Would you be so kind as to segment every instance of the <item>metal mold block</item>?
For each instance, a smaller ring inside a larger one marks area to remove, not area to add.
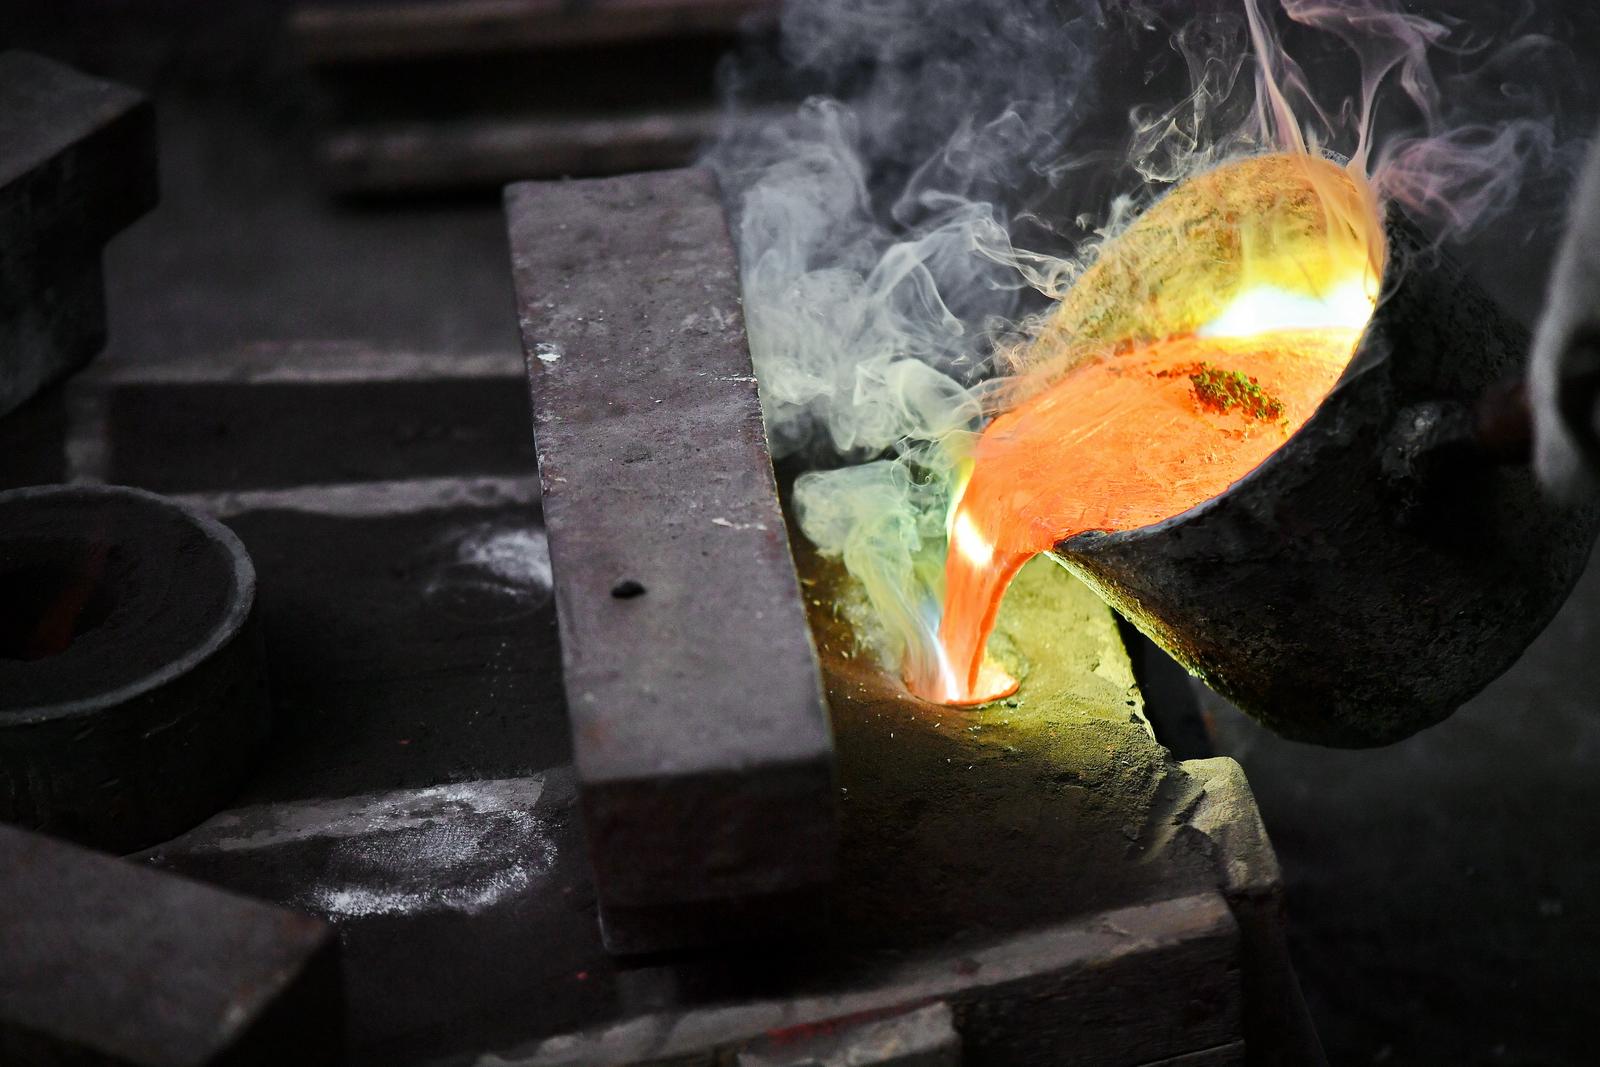
[[[683,170],[614,179],[510,186],[506,197],[518,304],[532,393],[533,416],[584,822],[601,905],[623,911],[728,902],[794,892],[824,882],[832,871],[836,844],[832,743],[817,663],[782,518],[743,324],[735,255],[713,178],[705,171]],[[682,933],[688,941],[716,931],[702,921]],[[630,941],[612,921],[606,935],[613,948]],[[663,929],[649,947],[666,948],[675,938]]]
[[[0,818],[106,849],[127,851],[159,842],[196,824],[222,806],[251,767],[268,731],[268,711],[255,603],[255,568],[237,537],[214,520],[155,493],[120,487],[60,487],[21,489],[0,493],[0,639]]]
[[[319,920],[10,827],[0,828],[0,1063],[40,1065],[116,1065],[120,1067],[266,1067],[293,1063],[313,1067],[340,1062],[343,1043],[338,941],[331,928]]]
[[[39,56],[14,50],[0,55],[0,224],[0,416],[19,405],[43,385],[81,366],[103,347],[106,334],[100,258],[104,243],[156,204],[157,186],[154,115],[146,98],[126,87],[89,77]]]

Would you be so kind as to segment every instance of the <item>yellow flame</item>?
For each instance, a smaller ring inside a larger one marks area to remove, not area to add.
[[[973,565],[980,568],[989,566],[994,556],[994,547],[978,529],[969,513],[963,510],[958,511],[953,525],[951,541],[953,548]]]
[[[1357,276],[1346,280],[1321,297],[1268,285],[1256,286],[1241,292],[1218,316],[1196,331],[1200,337],[1250,337],[1283,330],[1334,328],[1361,330],[1370,318],[1376,303],[1376,294],[1366,278]]]
[[[1014,403],[1042,390],[1086,360],[1178,336],[1242,336],[1280,329],[1364,326],[1374,307],[1387,250],[1372,191],[1361,175],[1330,160],[1301,153],[1278,153],[1235,160],[1180,183],[1107,246],[1066,294],[1034,340],[1015,360],[1022,374],[1013,381]]]

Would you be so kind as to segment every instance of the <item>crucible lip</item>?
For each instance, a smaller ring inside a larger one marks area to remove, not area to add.
[[[1287,461],[1286,456],[1294,451],[1296,445],[1322,433],[1326,425],[1339,417],[1344,397],[1360,379],[1390,362],[1392,355],[1390,346],[1374,342],[1374,330],[1386,301],[1399,281],[1398,274],[1406,268],[1397,264],[1390,237],[1396,227],[1411,225],[1395,207],[1389,205],[1385,210],[1383,228],[1390,248],[1380,289],[1380,297],[1356,342],[1350,359],[1331,389],[1308,418],[1262,461],[1220,493],[1156,522],[1116,531],[1087,530],[1056,542],[1050,554],[1069,559],[1077,552],[1089,547],[1123,543],[1164,534],[1178,527],[1203,518],[1225,499],[1250,490],[1256,481],[1271,477],[1274,469]]]
[[[1542,493],[1529,467],[1462,450],[1417,473],[1400,462],[1417,412],[1442,406],[1468,412],[1485,392],[1526,367],[1528,331],[1397,210],[1385,218],[1390,258],[1382,297],[1343,376],[1309,420],[1268,458],[1222,493],[1160,523],[1124,531],[1066,539],[1052,548],[1059,561],[1217,693],[1283,737],[1336,747],[1363,748],[1392,743],[1442,721],[1514,663],[1565,601],[1588,560],[1600,525],[1600,500],[1561,504]]]
[[[256,578],[254,566],[242,543],[230,529],[203,512],[153,492],[126,486],[50,485],[0,492],[0,523],[6,510],[52,504],[90,521],[109,506],[138,508],[187,525],[201,534],[208,549],[218,554],[230,583],[220,612],[206,623],[196,639],[163,653],[160,665],[133,679],[88,696],[36,704],[0,705],[0,723],[16,726],[87,717],[103,710],[128,703],[175,680],[215,654],[241,631],[255,602]],[[62,531],[62,537],[87,542],[93,538],[93,532],[86,526]],[[74,654],[71,646],[49,659],[61,661]],[[8,535],[0,528],[0,554],[4,552]]]

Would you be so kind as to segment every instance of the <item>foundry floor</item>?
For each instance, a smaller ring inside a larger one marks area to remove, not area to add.
[[[1285,870],[1296,966],[1333,1063],[1592,1063],[1588,1018],[1600,992],[1600,736],[1600,569],[1593,569],[1548,632],[1513,670],[1447,723],[1386,751],[1330,752],[1278,741],[1225,709],[1215,711],[1217,748],[1244,763]],[[336,209],[320,198],[303,163],[293,114],[247,118],[220,93],[203,104],[172,93],[161,97],[163,205],[113,244],[107,263],[113,340],[106,361],[136,361],[233,349],[261,342],[334,342],[446,353],[517,352],[502,215],[496,200],[419,207]],[[161,63],[109,45],[91,57],[91,68],[152,86]],[[392,746],[373,754],[394,766],[365,768],[365,776],[403,784],[405,749]],[[1511,295],[1521,313],[1532,305],[1534,290],[1526,284]],[[245,71],[272,92],[281,71]],[[503,738],[497,733],[484,738],[487,753]]]

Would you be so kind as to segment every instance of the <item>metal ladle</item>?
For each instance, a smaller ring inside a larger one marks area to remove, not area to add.
[[[1510,666],[1561,607],[1587,561],[1600,521],[1594,497],[1543,493],[1527,461],[1529,420],[1516,388],[1529,347],[1529,335],[1397,211],[1385,219],[1389,253],[1382,298],[1345,373],[1315,414],[1272,456],[1221,495],[1161,523],[1121,532],[1080,534],[1056,544],[1053,554],[1145,633],[1219,693],[1283,736],[1328,745],[1359,748],[1395,742],[1443,719]],[[1534,396],[1548,407],[1552,402],[1536,369]],[[1541,408],[1537,420],[1541,435],[1553,416]]]

